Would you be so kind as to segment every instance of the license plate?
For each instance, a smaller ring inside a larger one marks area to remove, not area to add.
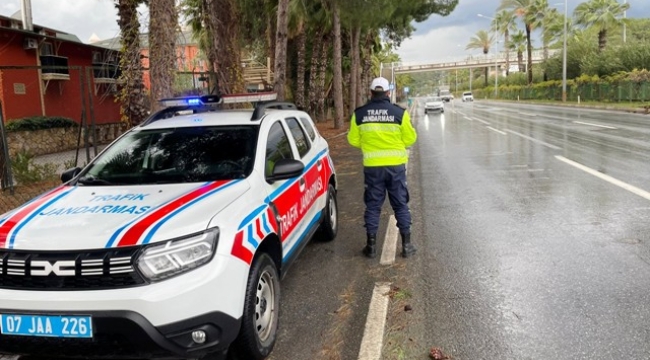
[[[2,314],[0,317],[0,333],[4,335],[32,336],[45,337],[74,338],[92,338],[92,320],[90,316],[62,316],[28,315]]]

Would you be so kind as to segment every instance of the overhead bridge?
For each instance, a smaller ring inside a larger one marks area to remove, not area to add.
[[[394,69],[395,74],[402,74],[422,72],[435,71],[451,70],[475,68],[481,68],[498,65],[501,66],[506,66],[506,53],[502,53],[492,56],[472,56],[461,59],[443,62],[417,63],[397,63]],[[534,51],[532,54],[532,63],[541,63],[544,59],[543,51]],[[509,53],[509,60],[510,66],[517,66],[517,53]],[[562,50],[548,50],[548,56],[551,57]],[[524,67],[527,67],[527,54],[524,52]]]

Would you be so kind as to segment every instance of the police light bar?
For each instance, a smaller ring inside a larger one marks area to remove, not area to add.
[[[195,96],[176,98],[172,98],[164,99],[160,100],[161,104],[166,107],[187,106],[206,106],[220,104],[222,99],[216,95],[207,95],[205,96]]]
[[[244,103],[259,102],[273,101],[277,99],[277,93],[273,92],[261,92],[263,93],[239,94],[224,95],[221,97],[224,104]]]

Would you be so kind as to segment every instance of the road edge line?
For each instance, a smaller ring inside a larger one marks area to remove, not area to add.
[[[381,265],[391,265],[395,262],[397,241],[398,239],[398,233],[396,219],[394,215],[391,215],[388,222],[386,233],[384,240],[380,262]]]
[[[370,303],[359,354],[358,360],[380,360],[382,355],[384,331],[388,309],[389,301],[390,283],[380,283],[375,283],[375,285]]]
[[[556,155],[555,158],[561,161],[574,167],[590,174],[619,187],[643,198],[650,200],[650,192],[646,191],[617,179],[611,176],[604,174],[577,162],[566,158],[562,156]]]

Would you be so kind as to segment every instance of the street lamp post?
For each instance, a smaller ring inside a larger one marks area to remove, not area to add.
[[[496,36],[499,34],[495,34],[495,100],[498,96],[498,78],[499,74],[498,61],[498,40]]]
[[[498,29],[495,29],[494,33],[495,39],[495,91],[495,98],[499,97],[498,96],[498,78],[499,74],[498,65]],[[480,17],[492,20],[492,21],[496,20],[494,18],[480,14],[476,14]]]
[[[562,101],[565,102],[567,101],[567,34],[568,30],[567,29],[568,7],[568,0],[565,0],[564,5],[565,14],[564,21],[563,47],[563,53],[562,76]]]

